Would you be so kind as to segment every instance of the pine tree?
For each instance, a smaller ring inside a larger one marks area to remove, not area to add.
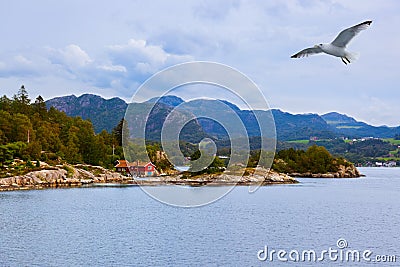
[[[19,113],[23,114],[28,115],[30,110],[30,100],[27,91],[24,86],[23,84],[20,89],[18,91],[17,95],[14,95],[13,99],[12,108],[14,114]]]
[[[34,104],[33,106],[34,112],[38,113],[42,119],[46,118],[47,113],[47,109],[46,104],[44,100],[40,94],[36,99]]]
[[[118,146],[122,146],[123,144],[127,144],[130,135],[127,121],[125,119],[121,119],[117,126],[113,129],[112,133],[114,141],[115,141]]]
[[[27,91],[24,86],[25,85],[22,85],[17,94],[17,98],[22,104],[29,105],[31,100],[29,98]]]

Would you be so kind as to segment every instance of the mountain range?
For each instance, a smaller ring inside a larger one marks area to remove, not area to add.
[[[335,112],[328,113],[323,115],[313,114],[292,114],[276,109],[269,111],[256,110],[252,111],[239,109],[236,105],[224,100],[198,99],[186,102],[177,96],[165,96],[161,98],[153,98],[145,102],[130,104],[128,109],[135,110],[135,118],[131,118],[127,121],[133,120],[137,123],[146,123],[146,138],[153,140],[159,140],[163,123],[169,114],[177,107],[175,114],[175,119],[183,121],[190,119],[191,114],[197,115],[217,113],[228,120],[239,117],[243,123],[248,135],[252,137],[260,136],[260,129],[255,116],[267,122],[272,113],[275,123],[278,141],[285,141],[315,138],[322,139],[327,139],[344,137],[353,138],[367,137],[390,138],[400,133],[400,127],[374,126],[358,121],[351,117]],[[45,101],[48,108],[52,106],[70,116],[79,116],[85,119],[89,119],[93,124],[95,132],[100,133],[103,129],[110,132],[124,116],[129,104],[120,98],[105,99],[99,96],[90,94],[85,94],[78,97],[73,95],[58,97]],[[228,138],[227,132],[219,123],[201,116],[195,116],[196,118],[183,128],[180,138],[186,141],[197,141],[202,138],[208,136],[220,139]],[[145,111],[154,106],[147,121],[145,117]]]

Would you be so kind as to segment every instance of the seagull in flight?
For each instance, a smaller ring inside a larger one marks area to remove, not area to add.
[[[313,54],[324,53],[338,57],[339,56],[346,65],[352,61],[349,60],[356,60],[356,55],[347,51],[346,48],[347,44],[361,31],[366,29],[373,22],[370,20],[366,21],[346,29],[340,32],[338,36],[330,43],[322,44],[324,43],[318,44],[311,48],[307,48],[291,56],[291,58],[297,58],[306,57]]]

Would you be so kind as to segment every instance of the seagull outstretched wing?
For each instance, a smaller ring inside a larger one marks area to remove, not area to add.
[[[366,21],[346,29],[339,33],[339,34],[331,44],[332,44],[339,47],[346,47],[346,46],[352,39],[354,37],[361,31],[366,29],[372,22],[373,21]]]
[[[291,56],[291,58],[296,58],[307,57],[307,56],[323,52],[321,48],[317,47],[313,47],[311,48],[307,48]]]

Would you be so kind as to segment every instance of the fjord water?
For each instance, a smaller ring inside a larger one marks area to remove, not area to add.
[[[339,238],[344,238],[351,249],[363,250],[368,249],[376,254],[397,255],[397,263],[386,264],[381,266],[396,266],[400,260],[400,242],[399,235],[400,213],[400,168],[359,168],[367,177],[356,179],[300,179],[300,184],[263,187],[249,195],[247,187],[237,187],[225,197],[207,206],[196,208],[176,208],[158,202],[148,196],[139,187],[108,188],[102,187],[0,192],[0,266],[201,266],[290,266],[317,265],[314,263],[284,263],[277,260],[264,262],[257,259],[257,252],[266,246],[270,249],[299,250],[313,249],[319,251],[331,247],[337,249],[336,242]],[[316,264],[329,266],[366,266],[366,262],[354,263],[325,261]]]

